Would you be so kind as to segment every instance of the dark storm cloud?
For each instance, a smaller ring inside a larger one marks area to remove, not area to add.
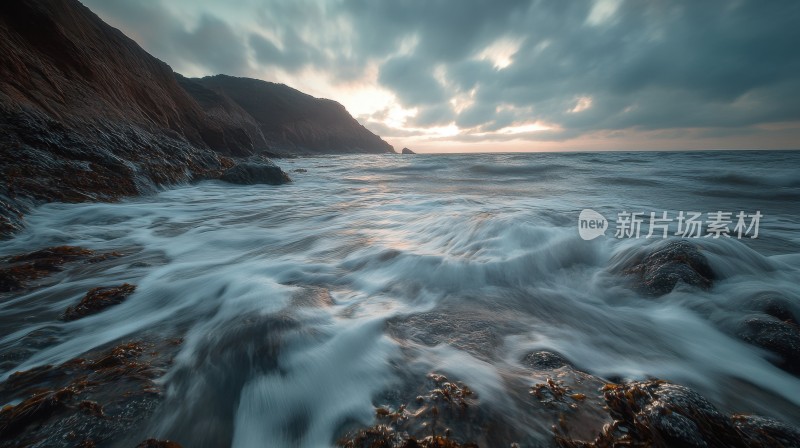
[[[449,100],[442,86],[434,77],[433,73],[434,67],[429,63],[421,58],[406,56],[392,58],[383,64],[380,69],[379,82],[384,86],[389,88],[397,94],[401,102],[408,106],[432,104],[438,104]]]
[[[143,45],[170,63],[191,63],[209,70],[236,74],[248,66],[279,67],[291,73],[307,68],[325,72],[336,80],[349,82],[364,75],[370,66],[377,67],[377,82],[394,93],[401,104],[419,111],[407,124],[413,127],[440,126],[453,123],[481,134],[468,139],[513,138],[507,134],[487,137],[486,133],[517,124],[537,122],[552,124],[556,130],[523,134],[528,139],[568,139],[588,133],[630,129],[647,130],[695,128],[729,129],[800,120],[800,103],[794,99],[800,91],[800,26],[800,2],[743,0],[564,1],[558,0],[510,1],[454,1],[432,0],[386,1],[363,0],[319,1],[264,0],[242,6],[261,29],[233,27],[231,18],[215,17],[211,11],[187,25],[158,2],[89,0],[89,6],[133,34]],[[513,50],[510,66],[498,66],[488,48],[503,48],[503,42]],[[470,104],[457,108],[452,99],[469,97]]]
[[[244,74],[248,64],[248,47],[245,38],[224,20],[210,13],[204,13],[193,23],[186,24],[178,14],[166,7],[166,3],[154,1],[106,0],[83,0],[92,10],[134,39],[146,49],[178,70],[188,67],[199,66],[213,73]]]

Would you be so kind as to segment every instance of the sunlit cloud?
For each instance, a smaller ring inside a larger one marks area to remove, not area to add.
[[[504,69],[512,64],[514,55],[518,52],[523,39],[504,37],[493,42],[485,48],[477,55],[477,59],[491,61],[495,69],[500,70]]]
[[[592,98],[588,96],[583,96],[578,99],[577,102],[573,108],[568,111],[571,113],[578,113],[584,111],[592,107]]]

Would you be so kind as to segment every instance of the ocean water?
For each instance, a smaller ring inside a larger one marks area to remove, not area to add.
[[[558,352],[580,369],[605,378],[630,379],[657,377],[693,387],[726,412],[753,412],[800,424],[800,380],[770,364],[770,355],[730,335],[738,322],[757,313],[747,307],[748,300],[763,293],[778,294],[800,308],[800,152],[718,152],[336,156],[279,160],[295,181],[287,186],[235,186],[211,180],[113,204],[47,204],[29,214],[26,230],[0,247],[0,256],[63,244],[126,253],[108,270],[86,265],[62,273],[53,284],[0,302],[0,353],[7,354],[0,365],[3,380],[16,371],[68,360],[96,347],[143,334],[186,336],[173,365],[162,379],[168,395],[147,426],[152,434],[191,442],[187,446],[330,446],[345,424],[371,425],[375,409],[410,380],[435,371],[469,384],[487,407],[506,413],[525,412],[506,388],[510,378],[519,377],[523,355],[540,349]],[[615,238],[615,221],[623,211],[677,215],[679,211],[722,212],[738,213],[761,214],[758,238],[694,238],[719,278],[708,292],[683,286],[660,298],[644,297],[613,268],[632,255],[664,240],[660,237]],[[96,315],[66,324],[57,317],[92,287],[126,282],[139,285],[131,299]],[[607,234],[587,242],[578,235],[578,214],[590,208],[610,220]],[[549,440],[549,425],[529,426],[531,440]]]

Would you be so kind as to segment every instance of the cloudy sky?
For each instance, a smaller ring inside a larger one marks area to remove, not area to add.
[[[284,83],[311,94],[340,101],[360,122],[400,149],[405,145],[421,152],[615,149],[800,148],[800,2],[793,0],[573,0],[516,1],[434,0],[82,0],[91,9],[183,75],[200,76],[222,73]]]

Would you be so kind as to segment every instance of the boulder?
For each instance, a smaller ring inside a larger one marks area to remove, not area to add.
[[[289,176],[279,167],[269,162],[257,162],[245,161],[237,164],[223,173],[220,179],[229,183],[245,185],[261,184],[278,185],[291,182]]]
[[[715,276],[706,258],[696,245],[685,240],[672,240],[658,246],[643,258],[625,269],[624,273],[636,276],[639,290],[650,296],[659,296],[669,293],[680,282],[703,289],[709,289],[712,285]]]
[[[415,152],[406,147],[404,147],[401,152],[401,154],[416,154]]]
[[[792,322],[780,320],[771,316],[749,317],[741,322],[737,331],[737,336],[747,342],[777,355],[773,362],[777,366],[796,375],[800,375],[800,326]]]
[[[738,415],[730,417],[723,414],[704,398],[689,388],[659,380],[653,380],[621,384],[607,384],[602,390],[608,413],[614,422],[603,425],[594,441],[576,440],[566,435],[568,428],[556,428],[556,441],[560,447],[607,447],[611,446],[672,447],[705,447],[798,446],[798,430],[773,419]]]

